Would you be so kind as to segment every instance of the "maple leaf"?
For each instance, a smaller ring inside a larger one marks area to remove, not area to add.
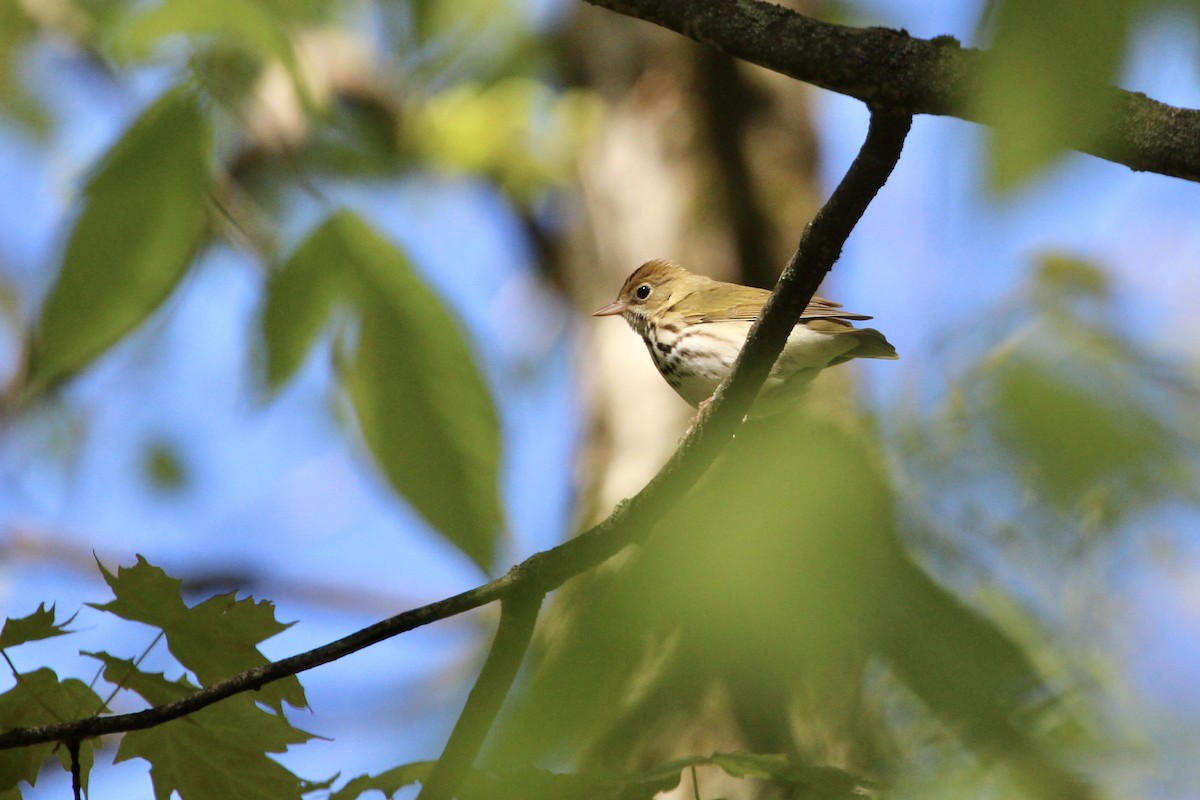
[[[185,716],[148,729],[124,734],[113,763],[140,757],[148,762],[156,800],[168,800],[174,792],[183,800],[267,800],[300,798],[306,783],[266,754],[285,752],[288,746],[309,741],[313,735],[292,726],[282,713],[274,713],[258,705],[253,694],[241,693]],[[117,658],[106,653],[84,653],[104,663],[104,679],[136,692],[152,705],[160,705],[185,697],[199,688],[185,678],[172,681],[160,673],[144,673],[130,660]]]
[[[6,620],[0,634],[0,649],[11,648],[27,642],[50,638],[71,633],[64,628],[74,619],[74,616],[60,624],[55,623],[55,606],[47,610],[42,602],[37,610],[25,617]]]
[[[76,679],[59,680],[58,675],[48,668],[41,668],[32,672],[19,674],[15,686],[0,696],[0,730],[56,723],[89,717],[105,709],[103,701],[84,683]],[[53,742],[0,751],[0,795],[16,788],[19,781],[34,785],[43,764],[58,748],[58,756],[65,769],[71,769],[67,749]],[[86,789],[88,775],[93,763],[92,744],[86,740],[80,743],[79,757],[82,785]]]
[[[94,608],[162,629],[172,656],[196,676],[201,685],[207,686],[244,671],[270,662],[256,647],[259,643],[290,627],[290,623],[280,623],[275,618],[273,605],[270,601],[238,600],[234,593],[215,596],[190,608],[182,601],[180,580],[171,577],[139,555],[135,566],[119,568],[115,576],[100,564],[100,568],[115,596],[114,600],[104,604],[91,604]],[[253,697],[282,713],[282,701],[300,709],[307,705],[303,689],[298,679],[291,676],[262,687]]]

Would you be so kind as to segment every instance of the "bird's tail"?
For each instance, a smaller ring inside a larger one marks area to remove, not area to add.
[[[839,361],[855,358],[868,358],[894,360],[899,358],[895,349],[880,331],[872,328],[861,328],[845,334],[854,338],[856,344],[853,349],[845,353]]]

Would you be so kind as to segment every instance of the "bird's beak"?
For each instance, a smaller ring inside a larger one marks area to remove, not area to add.
[[[597,317],[619,315],[626,311],[629,307],[626,303],[619,301],[615,301],[594,312],[592,316]]]

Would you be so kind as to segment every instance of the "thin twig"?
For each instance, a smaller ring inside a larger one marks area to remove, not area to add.
[[[503,599],[501,607],[501,617],[493,645],[443,751],[423,784],[418,800],[450,800],[475,760],[500,709],[511,688],[529,646],[544,596],[538,593],[514,592]]]
[[[124,682],[132,676],[132,672],[145,660],[156,645],[165,636],[165,632],[160,630],[151,642],[133,662],[130,669],[122,680],[116,684],[107,698],[103,700],[97,713],[108,707],[124,687]],[[94,689],[95,684],[103,674],[106,667],[102,664],[98,672],[89,685],[89,689]]]
[[[82,794],[82,786],[80,760],[80,740],[76,738],[71,738],[67,743],[71,766],[71,774],[73,794],[74,800],[81,800]]]
[[[19,680],[20,676],[17,669],[5,650],[0,649],[0,656],[8,666],[12,675],[15,679]]]

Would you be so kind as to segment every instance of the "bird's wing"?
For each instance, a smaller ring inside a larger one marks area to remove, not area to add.
[[[762,289],[724,283],[720,283],[691,293],[676,303],[671,310],[683,315],[686,323],[700,323],[726,321],[753,321],[759,314],[770,293]],[[869,320],[870,316],[843,311],[841,304],[818,297],[814,297],[801,316],[801,321],[819,320],[832,322],[840,329],[847,325],[846,320]],[[719,307],[712,300],[712,292],[721,291],[721,303]]]

